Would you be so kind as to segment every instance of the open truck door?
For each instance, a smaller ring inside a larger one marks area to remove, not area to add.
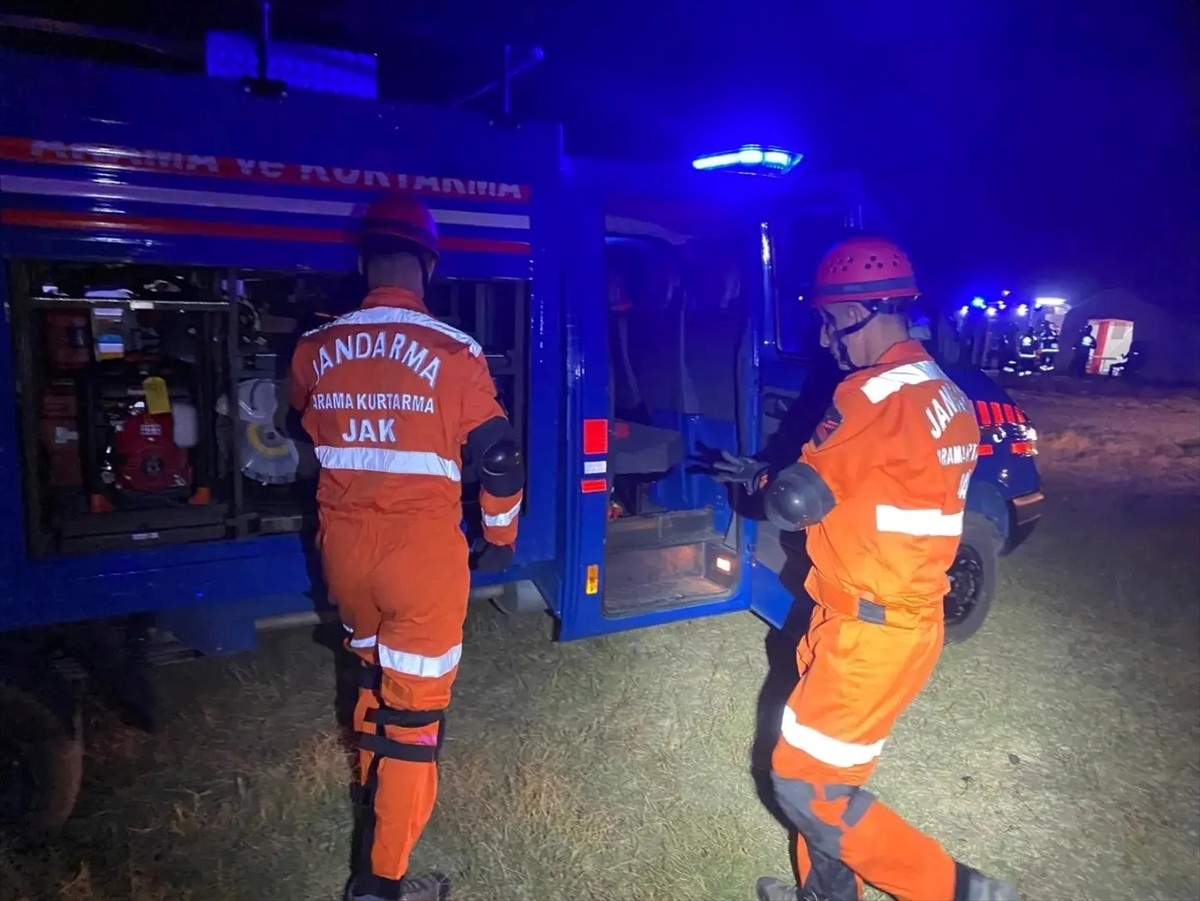
[[[710,476],[705,458],[721,448],[753,453],[757,440],[754,350],[761,334],[762,284],[761,251],[756,221],[703,194],[708,175],[694,172],[673,197],[670,182],[656,181],[644,191],[633,175],[608,172],[599,189],[590,181],[588,198],[569,203],[571,209],[590,208],[595,216],[576,216],[569,244],[592,249],[567,270],[569,397],[567,423],[578,424],[567,437],[568,512],[565,531],[574,541],[566,559],[579,560],[576,570],[564,572],[559,638],[570,639],[748,609],[751,524],[734,509],[728,489]]]
[[[807,271],[840,228],[831,209],[822,216],[816,206],[810,219],[787,214],[760,225],[764,260],[764,287],[761,312],[763,334],[756,350],[758,456],[769,464],[772,476],[797,460],[803,446],[827,412],[841,374],[833,358],[819,344],[819,320],[804,302]],[[751,604],[753,611],[775,628],[785,628],[792,614],[807,615],[809,604],[803,583],[810,567],[805,548],[805,532],[787,533],[763,519],[756,519],[751,554]]]
[[[566,559],[579,559],[578,572],[565,574],[559,618],[562,638],[574,638],[752,608],[771,624],[782,625],[792,605],[779,533],[755,515],[755,503],[713,479],[709,466],[720,450],[769,458],[777,471],[795,460],[806,432],[786,411],[821,381],[819,347],[815,367],[777,343],[775,248],[796,239],[776,236],[768,215],[777,205],[791,221],[795,208],[817,211],[803,223],[811,234],[809,253],[797,262],[801,268],[822,251],[847,209],[845,185],[822,181],[827,197],[815,197],[816,177],[794,189],[784,177],[800,157],[780,150],[749,147],[695,160],[692,170],[597,166],[578,180],[584,196],[570,197],[566,206],[577,213],[564,227],[568,247],[604,248],[567,266],[568,423],[583,422],[578,434],[567,434],[568,536],[576,536]]]

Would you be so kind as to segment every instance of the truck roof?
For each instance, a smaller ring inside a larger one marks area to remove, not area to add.
[[[257,96],[236,80],[0,50],[0,80],[7,88],[0,104],[0,253],[10,257],[123,260],[343,272],[354,269],[354,227],[371,196],[394,186],[425,194],[444,235],[444,274],[478,277],[529,277],[534,224],[557,217],[554,184],[563,175],[581,184],[589,201],[611,216],[646,219],[690,235],[727,229],[732,222],[771,215],[843,217],[862,203],[856,178],[803,163],[785,177],[772,178],[693,170],[684,159],[670,164],[564,158],[561,126],[542,122],[502,128],[473,112],[290,87],[283,97]]]
[[[449,266],[466,272],[483,267],[490,276],[528,274],[530,211],[538,191],[559,176],[562,140],[559,126],[535,123],[518,129],[499,128],[474,113],[293,89],[280,99],[251,95],[236,81],[0,51],[0,173],[2,252],[7,256],[86,258],[156,258],[178,263],[297,268],[295,242],[302,243],[309,268],[341,272],[353,267],[352,226],[364,203],[384,188],[401,187],[427,195],[447,241]],[[498,267],[496,257],[512,258]]]

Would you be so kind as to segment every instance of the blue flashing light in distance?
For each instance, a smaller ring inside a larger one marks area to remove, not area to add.
[[[976,296],[971,300],[971,306],[979,309],[983,309],[987,307],[987,303],[982,297]]]
[[[779,148],[760,145],[745,145],[739,150],[701,156],[693,160],[692,165],[694,169],[703,171],[725,169],[745,174],[772,175],[785,175],[803,159],[803,154],[790,152]]]

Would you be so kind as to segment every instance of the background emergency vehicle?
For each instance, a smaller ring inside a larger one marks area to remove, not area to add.
[[[707,453],[762,453],[780,468],[793,460],[827,403],[837,376],[800,301],[814,261],[847,225],[862,227],[862,199],[851,180],[820,172],[787,150],[752,145],[660,168],[567,158],[557,126],[533,123],[509,129],[461,112],[378,103],[361,85],[364,60],[314,47],[283,60],[291,85],[231,77],[228,61],[254,45],[236,35],[212,34],[206,73],[165,72],[6,52],[0,54],[0,292],[4,303],[0,404],[0,712],[1,822],[49,826],[67,817],[79,785],[82,740],[67,661],[83,661],[144,722],[152,710],[141,668],[146,661],[252,648],[257,626],[310,621],[327,608],[313,550],[315,465],[311,446],[288,418],[285,377],[297,335],[360,302],[354,247],[355,224],[367,202],[387,187],[408,189],[427,199],[441,230],[444,256],[429,302],[433,313],[481,342],[504,404],[522,437],[529,472],[516,557],[508,572],[474,580],[473,590],[505,607],[547,610],[562,641],[750,608],[775,627],[786,624],[804,568],[803,548],[732,505],[728,492],[703,471]],[[945,610],[952,640],[977,630],[993,600],[997,558],[1027,536],[1041,511],[1034,431],[1012,399],[980,371],[951,372],[974,402],[983,433],[963,541]],[[470,461],[464,471],[466,528],[478,521]]]

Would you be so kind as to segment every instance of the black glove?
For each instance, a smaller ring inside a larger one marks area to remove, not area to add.
[[[504,570],[511,564],[514,554],[514,547],[507,545],[496,545],[482,540],[471,553],[469,560],[469,568],[485,573],[495,573]]]
[[[748,491],[752,493],[758,489],[761,485],[762,478],[768,470],[767,464],[752,457],[738,457],[723,449],[721,453],[723,459],[717,461],[712,464],[715,479],[720,482],[737,484],[742,486]]]

